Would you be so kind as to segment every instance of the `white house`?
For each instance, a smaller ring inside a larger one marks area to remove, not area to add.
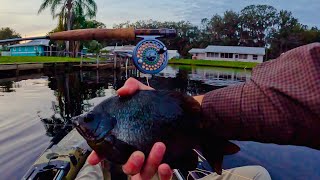
[[[214,60],[220,60],[233,61],[254,62],[262,63],[263,62],[263,58],[265,54],[265,48],[255,47],[251,47],[231,46],[217,46],[209,45],[208,47],[204,49],[194,48],[189,51],[190,55],[191,53],[193,59]]]

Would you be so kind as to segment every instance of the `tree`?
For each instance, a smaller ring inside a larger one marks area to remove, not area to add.
[[[21,35],[14,30],[8,27],[4,27],[6,28],[1,28],[0,31],[0,40],[6,39],[17,38],[21,38]]]
[[[179,53],[185,56],[189,55],[188,54],[188,52],[192,47],[193,45],[197,45],[199,40],[200,31],[198,27],[191,24],[190,22],[186,21],[172,22],[170,21],[162,22],[150,20],[146,20],[148,21],[138,21],[134,23],[127,22],[119,24],[114,26],[114,28],[124,28],[128,27],[141,28],[148,28],[152,29],[159,28],[172,28],[177,30],[177,32],[178,36],[172,39],[162,39],[162,40],[166,45],[169,49],[176,49],[180,52]],[[116,42],[119,45],[135,44],[140,40],[129,41],[125,41],[121,40],[123,41],[110,41],[106,43],[110,45],[115,45]]]
[[[231,46],[238,45],[239,43],[240,35],[239,37],[240,31],[240,18],[239,14],[233,11],[227,11],[224,13],[223,20],[224,27],[223,30],[223,44]]]
[[[294,17],[290,11],[282,10],[279,12],[274,7],[266,5],[253,5],[245,7],[241,12],[230,11],[226,11],[223,15],[215,14],[210,18],[205,18],[201,20],[201,26],[196,26],[187,21],[173,22],[162,22],[150,20],[144,21],[138,21],[134,23],[126,22],[115,25],[114,28],[125,28],[129,27],[140,28],[173,28],[177,30],[178,36],[172,39],[162,39],[169,49],[177,49],[182,56],[189,57],[188,51],[192,48],[204,48],[210,45],[243,46],[266,47],[268,51],[267,59],[277,57],[282,53],[296,47],[306,44],[320,41],[320,30],[316,27],[309,28],[306,26],[300,23],[298,19]],[[136,44],[139,40],[107,40],[104,45],[115,45],[116,43],[119,45]]]
[[[21,35],[14,30],[8,27],[4,27],[6,28],[1,28],[0,31],[0,40],[7,39],[17,38],[21,38]],[[10,42],[12,43],[7,43],[3,44],[5,48],[6,45],[14,44],[16,42]]]
[[[250,5],[241,10],[241,22],[242,40],[246,45],[250,46],[265,47],[266,45],[266,38],[267,34],[271,31],[274,25],[278,23],[277,11],[274,7],[266,5]]]
[[[69,30],[73,29],[73,27],[75,20],[79,19],[79,17],[87,17],[90,19],[95,17],[96,15],[97,10],[97,6],[94,0],[44,0],[40,7],[38,11],[38,15],[39,14],[44,10],[48,8],[50,8],[53,19],[54,19],[59,16],[59,24],[60,28],[65,27],[66,25],[66,29]],[[68,52],[69,50],[69,46],[68,41],[66,46],[67,50]],[[56,12],[57,10],[58,9],[61,11]]]
[[[282,53],[299,45],[301,41],[300,38],[301,38],[300,33],[305,30],[302,29],[306,28],[301,24],[299,23],[297,19],[293,17],[291,12],[285,10],[281,10],[277,15],[278,17],[278,21],[275,28],[269,33],[268,38],[269,39],[272,51],[271,57],[275,58],[276,57],[280,55]]]

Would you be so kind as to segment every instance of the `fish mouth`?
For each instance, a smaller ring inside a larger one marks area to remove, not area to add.
[[[96,143],[100,143],[111,134],[110,130],[109,132],[105,131],[101,133],[98,135],[94,135],[94,133],[89,133],[84,129],[80,126],[76,126],[75,128],[76,128],[80,135],[81,135],[87,139],[88,141],[92,141]]]
[[[101,123],[101,121],[99,121],[99,122],[96,127],[95,127],[93,131],[90,130],[90,128],[83,127],[81,122],[79,122],[79,116],[72,118],[71,121],[74,127],[76,128],[80,135],[82,135],[86,139],[90,141],[93,141],[98,143],[100,142],[110,134],[110,131],[104,131],[99,134],[100,135],[95,135],[98,130]]]

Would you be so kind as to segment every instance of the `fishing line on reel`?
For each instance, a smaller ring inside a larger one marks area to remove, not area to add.
[[[160,72],[167,66],[168,62],[168,51],[165,45],[159,40],[155,38],[162,37],[160,36],[139,36],[139,37],[144,39],[138,43],[133,52],[133,62],[136,68],[141,72],[147,74],[156,74]]]

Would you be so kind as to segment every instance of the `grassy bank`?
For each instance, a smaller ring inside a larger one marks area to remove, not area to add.
[[[80,58],[60,57],[45,57],[41,56],[33,57],[29,57],[11,56],[3,56],[5,57],[0,56],[0,64],[17,63],[46,63],[63,62],[79,62],[80,60]]]
[[[257,65],[259,63],[248,62],[230,61],[208,60],[201,60],[183,59],[171,59],[173,60],[169,60],[169,64],[174,64],[189,65],[208,66],[221,67],[232,68],[251,69]]]

